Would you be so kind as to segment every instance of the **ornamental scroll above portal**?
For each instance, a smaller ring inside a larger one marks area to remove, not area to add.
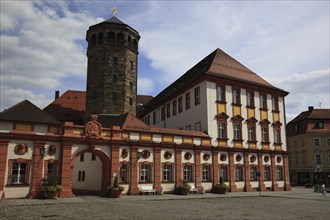
[[[99,138],[101,137],[102,125],[98,122],[97,121],[98,116],[96,115],[91,115],[91,120],[85,124],[85,133],[86,137],[91,138]]]

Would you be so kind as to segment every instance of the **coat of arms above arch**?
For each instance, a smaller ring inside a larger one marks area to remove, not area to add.
[[[102,125],[98,122],[97,123],[98,116],[96,115],[91,115],[90,117],[90,121],[85,124],[85,136],[88,138],[101,138]]]

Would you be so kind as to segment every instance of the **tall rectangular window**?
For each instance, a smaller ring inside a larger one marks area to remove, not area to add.
[[[91,158],[92,161],[95,161],[96,159],[96,154],[94,153],[92,153]]]
[[[321,162],[321,155],[320,154],[316,154],[315,156],[316,160],[316,164],[321,164],[322,160]]]
[[[260,94],[260,108],[263,109],[267,109],[267,96],[262,94]]]
[[[250,180],[253,181],[257,180],[257,175],[256,177],[257,171],[257,167],[255,166],[250,166]]]
[[[320,145],[320,139],[318,138],[314,138],[314,145],[315,147],[319,147]]]
[[[120,178],[121,182],[128,182],[128,167],[129,167],[127,163],[122,163],[120,169]]]
[[[183,180],[188,182],[192,182],[192,165],[184,165],[183,174]]]
[[[163,105],[161,108],[161,121],[164,121],[165,119],[165,108]]]
[[[85,171],[78,171],[78,182],[85,182]]]
[[[182,95],[180,98],[179,96],[178,103],[179,107],[178,105],[179,109],[178,111],[180,114],[183,110],[183,100]]]
[[[80,162],[83,162],[84,160],[84,153],[80,155]]]
[[[278,97],[272,97],[272,110],[275,111],[279,111],[278,101]]]
[[[251,141],[255,141],[256,140],[255,136],[256,138],[255,131],[255,126],[251,125],[249,125],[248,128],[248,140]]]
[[[233,89],[233,104],[240,104],[240,94],[239,89]]]
[[[199,122],[195,123],[195,131],[201,131],[201,124],[202,123]]]
[[[330,146],[330,138],[326,138],[326,143],[329,148]]]
[[[217,101],[221,102],[225,102],[225,91],[224,86],[218,86],[217,89]]]
[[[153,125],[157,124],[156,123],[156,112],[154,110],[153,115]]]
[[[198,88],[195,88],[194,92],[195,98],[195,105],[201,104],[200,103],[200,87],[196,87]]]
[[[221,121],[218,125],[218,137],[222,139],[225,139],[226,137],[226,123],[222,122]]]
[[[171,110],[170,112],[171,108],[170,110],[170,104],[169,102],[166,106],[167,118],[170,118],[171,115],[170,114]]]
[[[118,65],[118,57],[113,56],[115,57],[112,58],[112,65],[113,67],[117,67]]]
[[[47,174],[54,174],[55,172],[55,164],[53,163],[48,163],[47,168]]]
[[[189,109],[190,109],[190,92],[189,92],[185,94],[185,98],[186,100],[185,105],[186,103],[186,110]]]
[[[277,143],[281,143],[280,129],[278,128],[274,128],[274,142]]]
[[[270,180],[271,180],[271,173],[270,166],[264,166],[264,179],[265,181]]]
[[[220,168],[220,176],[223,180],[224,181],[228,181],[228,167],[225,165],[221,165]]]
[[[170,164],[164,164],[163,167],[163,182],[168,182],[172,181],[172,165]]]
[[[112,92],[112,99],[113,101],[117,101],[118,100],[118,96],[116,92]]]
[[[210,165],[206,164],[203,164],[202,171],[202,181],[210,181],[211,172],[211,168]]]
[[[283,180],[283,170],[282,166],[277,166],[276,168],[277,176],[277,180]]]
[[[234,139],[237,140],[241,140],[241,125],[239,124],[234,124]]]
[[[140,182],[149,182],[150,180],[150,165],[148,164],[141,164],[140,180]]]
[[[173,100],[172,105],[172,113],[174,117],[177,113],[177,100]]]
[[[247,106],[250,107],[254,107],[254,96],[253,92],[247,92]]]
[[[27,167],[27,163],[23,163],[13,162],[12,170],[11,183],[14,184],[24,184],[26,183]]]
[[[268,136],[268,127],[263,127],[262,130],[262,142],[268,142],[269,141]]]
[[[242,181],[243,179],[243,167],[240,165],[236,165],[235,168],[235,180],[238,181]]]

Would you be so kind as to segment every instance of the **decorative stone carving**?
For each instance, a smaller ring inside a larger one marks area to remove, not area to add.
[[[236,161],[239,162],[242,160],[242,156],[240,155],[236,155]]]
[[[144,159],[148,159],[150,155],[150,151],[146,150],[143,150],[142,152],[142,156]]]
[[[203,159],[206,161],[208,161],[210,159],[210,155],[206,153],[203,155]]]
[[[282,158],[278,156],[276,159],[277,163],[281,163],[282,159]]]
[[[166,159],[170,159],[172,157],[172,153],[168,151],[167,150],[164,154],[164,158]]]
[[[255,157],[254,155],[250,157],[250,162],[252,163],[256,161],[256,155]]]
[[[128,155],[128,153],[126,149],[123,149],[121,153],[121,156],[124,160]]]
[[[226,161],[227,156],[225,155],[227,154],[221,154],[220,157],[221,162],[222,161]]]
[[[50,156],[51,156],[55,155],[56,151],[56,146],[55,145],[51,145],[48,150],[49,157]]]
[[[20,144],[16,145],[14,149],[14,153],[18,155],[23,155],[27,153],[28,149],[28,147],[24,144]]]
[[[85,126],[85,133],[86,137],[91,138],[99,138],[101,137],[102,125],[98,122],[97,121],[98,116],[96,115],[91,115],[91,121],[87,122]]]
[[[269,160],[269,156],[265,156],[264,158],[264,162],[268,162]]]
[[[186,152],[184,156],[184,157],[186,160],[190,160],[192,156],[193,155],[189,152]]]

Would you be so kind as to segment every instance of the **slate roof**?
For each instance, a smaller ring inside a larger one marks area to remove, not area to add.
[[[62,95],[58,98],[56,99],[45,108],[44,107],[44,111],[51,115],[58,120],[63,122],[66,121],[70,121],[75,123],[76,124],[81,124],[83,116],[85,115],[85,114],[86,92],[82,91],[68,90]]]
[[[113,25],[115,25],[125,27],[131,30],[137,34],[137,36],[138,34],[139,36],[138,31],[137,31],[117,18],[118,17],[112,16],[112,17],[101,22],[97,24],[90,26],[89,29],[99,26],[106,24]]]
[[[52,124],[61,124],[61,123],[50,115],[33,104],[30,101],[26,100],[22,100],[24,101],[20,102],[13,106],[7,109],[0,113],[0,120],[13,121],[27,122],[31,123]]]
[[[215,76],[224,79],[234,80],[251,84],[280,92],[284,95],[289,94],[285,91],[280,89],[273,86],[265,80],[233,58],[220,49],[218,48],[190,69],[178,79],[160,93],[145,106],[145,111],[141,113],[140,117],[143,116],[144,112],[148,112],[159,106],[160,104],[165,102],[172,96],[178,92],[184,90],[189,85],[195,82],[205,76]]]

